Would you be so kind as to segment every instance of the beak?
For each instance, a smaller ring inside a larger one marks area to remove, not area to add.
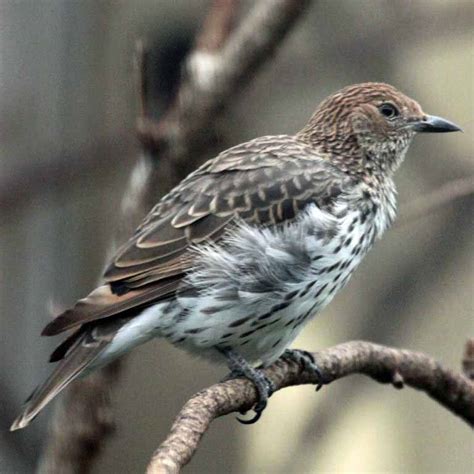
[[[413,129],[418,132],[429,133],[440,133],[460,131],[462,132],[462,129],[454,123],[440,117],[435,116],[431,115],[425,115],[421,120],[417,122],[413,125]]]

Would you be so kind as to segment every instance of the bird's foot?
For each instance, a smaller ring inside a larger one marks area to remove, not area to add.
[[[245,378],[251,381],[254,385],[256,389],[258,397],[258,401],[254,407],[255,416],[247,421],[237,417],[238,421],[243,424],[253,424],[259,420],[263,411],[266,407],[270,396],[271,396],[275,389],[273,382],[265,376],[262,371],[253,367],[238,353],[231,349],[226,348],[218,350],[226,357],[229,368],[231,372],[222,380],[226,381],[238,378]]]
[[[321,371],[315,362],[314,356],[310,352],[302,350],[296,349],[286,349],[281,358],[293,361],[302,366],[304,370],[310,373],[317,379],[317,383],[316,390],[320,390],[325,382]]]

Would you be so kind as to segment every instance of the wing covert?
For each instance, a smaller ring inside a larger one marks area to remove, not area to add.
[[[132,238],[120,249],[105,273],[106,282],[110,283],[114,291],[124,292],[184,274],[192,264],[192,246],[211,241],[216,241],[239,219],[259,225],[274,225],[290,221],[309,203],[315,203],[321,207],[327,207],[349,184],[350,179],[302,143],[289,136],[263,137],[230,149],[209,161],[183,181],[155,206]]]

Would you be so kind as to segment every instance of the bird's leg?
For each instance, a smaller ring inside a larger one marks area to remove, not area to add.
[[[296,349],[286,349],[281,357],[290,361],[294,361],[295,362],[302,366],[304,370],[312,374],[317,380],[317,385],[316,390],[320,390],[324,382],[324,378],[321,371],[317,365],[313,356],[310,352],[302,350]]]
[[[274,387],[273,382],[266,377],[261,370],[253,368],[239,353],[229,348],[218,348],[219,352],[223,354],[226,358],[230,373],[225,377],[224,381],[236,378],[246,378],[254,384],[257,391],[258,400],[254,408],[256,414],[251,420],[244,420],[237,418],[238,421],[244,424],[252,424],[258,421],[267,404],[269,398],[274,391]]]

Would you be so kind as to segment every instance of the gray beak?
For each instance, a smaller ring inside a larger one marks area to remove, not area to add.
[[[418,132],[431,133],[443,133],[448,132],[463,131],[460,127],[453,123],[443,118],[431,115],[425,115],[423,119],[413,125],[413,129]]]

